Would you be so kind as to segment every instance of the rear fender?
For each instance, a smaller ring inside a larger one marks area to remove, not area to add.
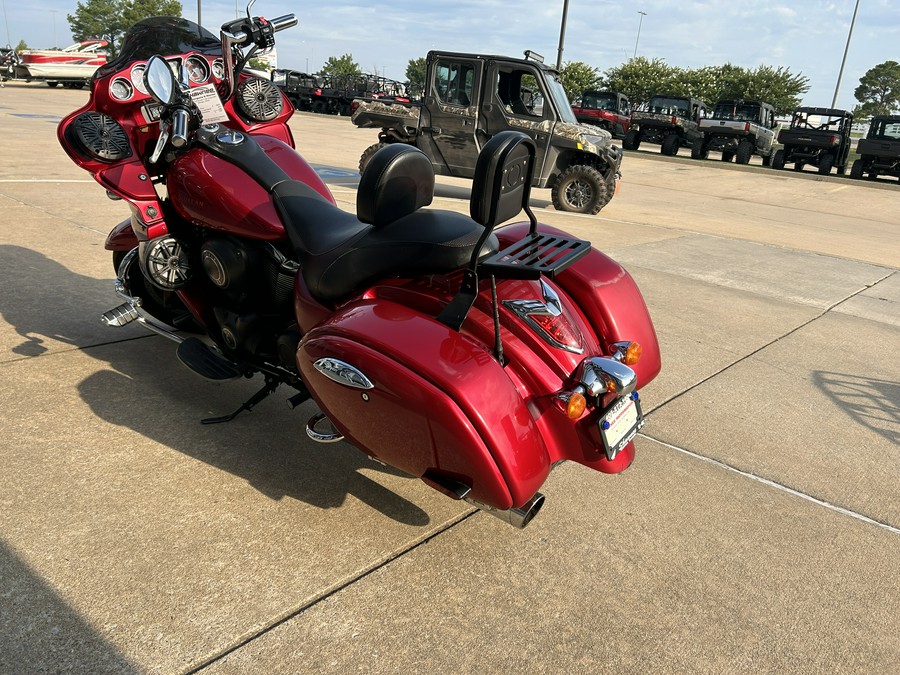
[[[604,349],[616,341],[637,341],[643,348],[643,355],[640,361],[632,367],[637,376],[638,389],[647,384],[660,372],[661,360],[657,335],[642,295],[632,277],[621,265],[602,253],[593,248],[588,254],[556,276],[554,280],[577,305],[589,322]],[[527,235],[529,223],[516,223],[499,229],[495,233],[503,246],[513,243]],[[540,223],[537,228],[540,232],[563,237],[569,237],[568,233]]]

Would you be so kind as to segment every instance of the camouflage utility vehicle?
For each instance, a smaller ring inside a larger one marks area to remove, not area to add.
[[[413,144],[429,156],[436,174],[472,178],[479,151],[494,134],[511,129],[525,133],[535,142],[537,149],[533,187],[550,188],[553,206],[560,210],[594,214],[607,204],[615,194],[622,154],[612,143],[610,134],[595,126],[582,125],[577,122],[556,71],[543,63],[539,56],[527,51],[525,59],[432,51],[427,54],[425,89],[421,103],[386,102],[375,100],[355,100],[352,120],[358,127],[380,129],[377,143],[365,150],[360,160],[360,172],[379,148],[391,143]]]
[[[851,178],[861,178],[866,174],[873,179],[879,175],[888,175],[900,178],[900,116],[876,116],[872,118],[866,138],[858,140],[857,152],[860,156],[853,164],[850,171]]]
[[[770,166],[774,151],[776,121],[774,107],[768,103],[752,100],[720,100],[715,104],[712,116],[699,120],[699,126],[702,136],[694,141],[691,154],[693,159],[707,159],[709,151],[720,151],[722,161],[730,162],[734,158],[738,164],[748,164],[753,154],[761,155],[763,166]]]
[[[661,147],[661,153],[667,155],[676,155],[680,147],[691,147],[702,135],[699,126],[699,121],[707,116],[708,106],[701,101],[692,98],[665,96],[653,96],[648,103],[646,110],[635,111],[632,115],[631,128],[624,140],[623,147],[628,150],[637,150],[642,143],[658,143]]]
[[[596,125],[610,132],[614,138],[624,138],[630,128],[631,120],[631,108],[629,100],[624,94],[618,92],[600,91],[584,91],[577,105],[572,106],[573,112],[577,120],[582,123]]]
[[[786,164],[793,163],[795,171],[802,171],[806,164],[816,166],[820,174],[829,174],[834,166],[840,174],[845,174],[851,141],[850,136],[853,120],[852,114],[844,110],[812,107],[801,107],[794,111],[789,129],[781,129],[777,137],[784,147],[776,151],[772,161],[772,169],[783,169]]]

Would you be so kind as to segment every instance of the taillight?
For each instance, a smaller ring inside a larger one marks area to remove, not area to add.
[[[781,130],[779,130],[777,136],[777,140],[780,144],[781,140],[781,136],[782,134]]]
[[[564,311],[559,296],[548,283],[541,278],[543,301],[530,299],[524,300],[506,300],[502,303],[518,316],[544,340],[555,347],[579,354],[583,352],[583,337],[577,326],[572,323]]]
[[[746,123],[745,124],[744,131],[747,132],[751,131],[750,130],[750,126],[751,126],[749,122],[748,122]]]
[[[672,116],[671,119],[671,123],[676,126],[678,118],[676,116]]]
[[[830,138],[830,144],[832,145],[836,145],[838,142],[837,136],[833,135]]]

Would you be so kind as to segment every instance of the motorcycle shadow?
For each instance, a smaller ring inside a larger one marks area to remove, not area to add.
[[[428,525],[429,515],[416,505],[360,472],[372,470],[394,477],[409,477],[403,473],[375,462],[346,442],[321,445],[308,440],[304,431],[305,421],[317,410],[311,401],[291,411],[284,401],[294,392],[284,386],[249,412],[244,412],[228,424],[202,425],[199,420],[232,412],[262,385],[261,377],[222,384],[209,382],[193,374],[176,360],[174,343],[158,336],[130,330],[119,337],[109,328],[109,338],[86,341],[77,323],[99,321],[100,313],[116,303],[111,281],[82,276],[35,251],[15,246],[0,246],[0,314],[25,340],[11,351],[26,357],[45,352],[44,341],[50,339],[71,344],[100,362],[97,369],[76,385],[81,398],[100,420],[138,433],[151,440],[246,480],[252,487],[273,500],[292,498],[322,509],[340,508],[350,495],[397,522],[417,526]],[[79,312],[71,312],[72,302],[78,302]],[[45,280],[42,284],[33,284],[33,277]],[[27,269],[27,276],[12,272]]]

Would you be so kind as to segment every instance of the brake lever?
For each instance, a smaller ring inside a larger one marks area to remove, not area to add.
[[[157,162],[168,142],[170,129],[170,125],[168,121],[164,120],[160,120],[160,134],[153,152],[149,158],[149,163],[154,164]]]

